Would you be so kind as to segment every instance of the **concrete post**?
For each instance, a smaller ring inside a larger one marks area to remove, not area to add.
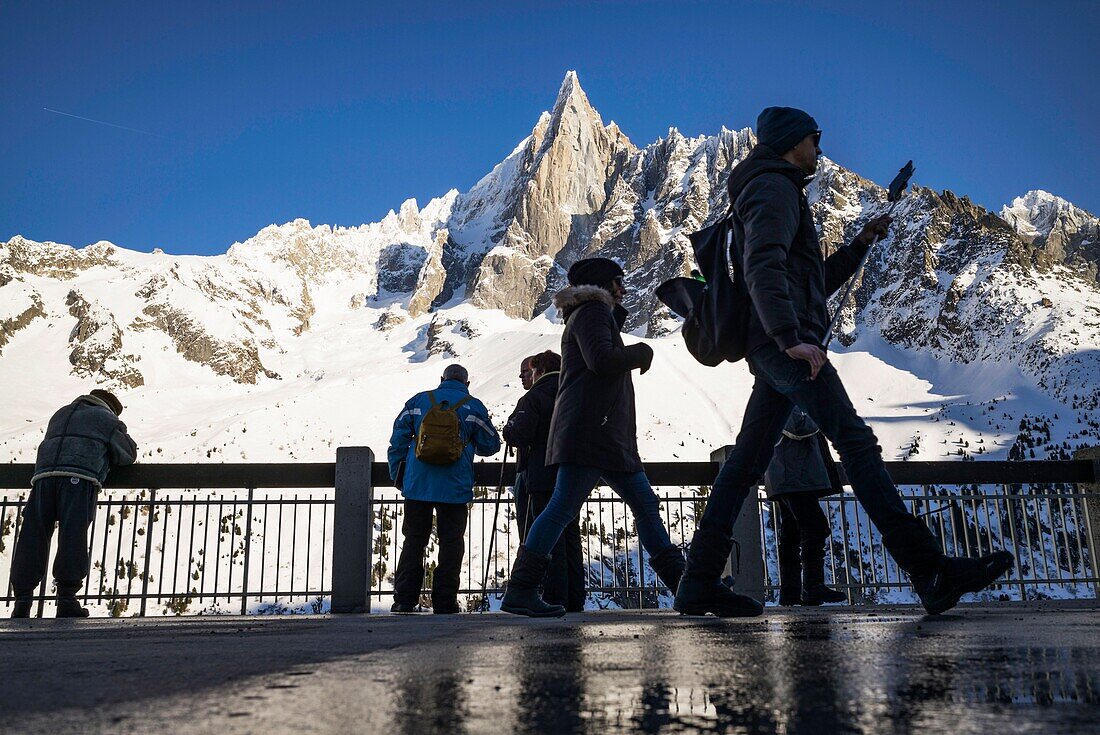
[[[335,502],[333,522],[332,577],[331,612],[336,613],[364,613],[370,610],[369,595],[373,533],[371,469],[374,457],[373,453],[368,447],[339,447],[337,451],[335,473]]]
[[[1083,500],[1089,548],[1089,556],[1091,563],[1093,576],[1100,574],[1100,497],[1090,497]],[[1093,483],[1081,483],[1081,491],[1088,493],[1100,493],[1100,447],[1090,447],[1080,449],[1074,452],[1074,460],[1089,460],[1093,462],[1094,472]]]
[[[739,594],[746,595],[760,601],[764,601],[764,561],[761,540],[761,524],[757,487],[750,491],[734,524],[733,532],[734,546],[725,573],[734,577],[733,590]],[[726,446],[713,451],[710,460],[723,463],[734,447]]]

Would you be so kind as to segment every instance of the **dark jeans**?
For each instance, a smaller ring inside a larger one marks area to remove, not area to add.
[[[652,557],[674,545],[659,514],[659,502],[644,471],[635,473],[606,471],[599,468],[568,463],[559,466],[555,489],[546,509],[538,516],[531,528],[526,541],[527,548],[532,552],[545,555],[551,552],[566,527],[577,518],[585,501],[601,479],[625,501],[633,513],[641,544]]]
[[[813,381],[809,380],[810,366],[807,362],[790,358],[775,345],[765,345],[748,356],[747,361],[756,379],[734,447],[717,476],[700,525],[727,538],[731,535],[734,521],[750,491],[757,487],[771,459],[793,405],[798,405],[818,426],[837,451],[857,499],[862,504],[870,519],[883,535],[884,544],[901,568],[912,575],[925,575],[937,570],[943,558],[940,546],[926,526],[909,512],[885,469],[877,440],[869,426],[858,416],[834,367],[828,362]]]
[[[464,539],[469,506],[462,504],[405,500],[402,531],[405,538],[395,575],[394,588],[394,601],[405,604],[416,604],[420,597],[424,575],[424,553],[431,534],[433,514],[435,512],[439,545],[438,562],[433,575],[431,594],[433,605],[449,606],[456,603],[464,550]]]
[[[31,594],[41,582],[46,572],[50,545],[55,525],[59,525],[58,544],[53,567],[53,575],[59,594],[74,594],[81,586],[89,571],[88,529],[95,517],[98,488],[94,483],[78,478],[61,476],[41,479],[35,483],[27,499],[23,512],[23,522],[12,560],[10,578],[13,591],[18,595]]]
[[[543,581],[543,598],[547,603],[561,605],[571,612],[578,612],[584,610],[585,596],[585,572],[578,516],[574,518],[564,529],[551,554],[552,560]],[[515,488],[519,535],[521,543],[526,541],[529,531],[535,520],[547,508],[553,493],[528,491],[518,476]]]

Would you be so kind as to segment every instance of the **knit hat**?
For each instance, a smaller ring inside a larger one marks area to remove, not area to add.
[[[821,132],[814,118],[804,111],[789,107],[768,107],[763,110],[758,117],[756,129],[758,142],[772,149],[776,154],[781,155],[793,148],[808,135]]]
[[[117,397],[105,390],[99,389],[94,389],[89,394],[101,400],[118,416],[123,412],[123,406]]]
[[[568,270],[568,280],[571,286],[590,285],[604,287],[617,277],[621,277],[625,275],[621,267],[614,261],[608,258],[596,257],[577,261]]]

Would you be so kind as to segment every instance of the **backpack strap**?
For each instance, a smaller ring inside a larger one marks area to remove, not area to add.
[[[432,408],[438,405],[434,395],[434,391],[428,391],[427,394],[429,398]]]
[[[470,400],[472,396],[468,395],[453,404],[449,409],[456,412],[458,408],[466,403]]]

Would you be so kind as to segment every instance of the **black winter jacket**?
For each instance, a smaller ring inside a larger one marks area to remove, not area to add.
[[[630,372],[652,360],[652,349],[643,343],[625,346],[620,332],[627,315],[626,309],[614,302],[609,292],[599,287],[586,285],[566,288],[554,296],[554,303],[563,315],[566,325],[562,340],[562,364],[559,391],[551,425],[547,456],[548,464],[574,463],[617,472],[637,472],[643,469],[637,448],[635,398]]]
[[[799,492],[813,492],[816,496],[821,497],[842,491],[838,472],[825,438],[811,418],[796,407],[783,431],[783,435],[776,447],[764,479],[765,489],[769,498],[775,498],[787,494]]]
[[[727,183],[733,215],[732,224],[735,251],[741,259],[746,282],[752,302],[747,344],[748,353],[772,340],[783,350],[804,342],[823,346],[829,321],[826,298],[839,288],[855,271],[868,246],[852,242],[824,260],[804,189],[808,179],[802,170],[779,157],[767,146],[757,145],[749,155],[732,170]]]
[[[520,399],[504,427],[502,433],[507,443],[516,448],[518,453],[517,471],[526,472],[526,487],[530,493],[553,493],[557,472],[556,465],[546,466],[546,453],[554,407],[559,385],[560,372],[553,372],[542,376]]]
[[[136,444],[128,434],[126,426],[104,402],[95,396],[87,395],[78,398],[55,413],[49,421],[45,436],[38,449],[33,481],[50,476],[68,476],[86,479],[101,487],[111,467],[134,464],[137,454]]]

